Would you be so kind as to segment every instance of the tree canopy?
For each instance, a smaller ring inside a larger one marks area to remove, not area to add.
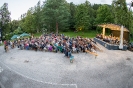
[[[108,23],[113,23],[113,18],[111,9],[109,5],[102,5],[98,8],[97,13],[96,22],[97,24]]]
[[[1,40],[4,34],[5,36],[6,32],[9,32],[9,24],[8,24],[10,20],[10,13],[8,9],[8,3],[4,3],[2,7],[0,7],[0,29],[1,29],[0,33],[1,37],[0,35],[1,39],[0,37]]]
[[[72,2],[69,3],[65,0],[45,0],[42,4],[40,0],[35,6],[32,7],[27,10],[27,13],[24,13],[21,15],[19,20],[13,21],[8,24],[7,23],[8,27],[6,26],[9,30],[8,32],[10,31],[14,32],[12,31],[16,30],[19,26],[23,32],[28,32],[32,33],[41,32],[46,29],[47,29],[48,32],[56,32],[56,33],[64,31],[73,31],[77,30],[80,31],[85,31],[96,30],[97,25],[99,24],[108,23],[112,23],[125,26],[125,27],[129,29],[131,34],[133,34],[133,14],[131,10],[130,11],[126,4],[126,0],[113,0],[111,5],[103,4],[92,4],[88,1],[87,0],[83,3],[77,5]],[[8,13],[10,12],[8,11],[7,11]]]

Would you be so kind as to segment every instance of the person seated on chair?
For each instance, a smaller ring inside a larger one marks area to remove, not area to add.
[[[72,47],[72,52],[76,52],[76,47],[74,46],[76,46],[73,42]]]
[[[64,53],[64,48],[66,48],[62,45],[64,44],[61,44],[62,49],[62,53]]]
[[[32,49],[32,44],[33,43],[29,42],[29,49]]]
[[[88,43],[88,47],[89,51],[91,51],[92,45],[91,43]]]
[[[70,49],[68,51],[68,56],[66,57],[70,58],[72,55]]]
[[[38,47],[37,49],[38,43],[36,42],[35,41],[34,46],[35,51],[37,51]]]
[[[61,43],[59,43],[58,48],[58,49],[61,53],[63,49],[62,48]]]
[[[80,50],[79,48],[79,44],[76,44],[75,47],[78,54]]]
[[[83,47],[83,51],[84,53],[86,49],[86,45],[84,43]]]
[[[53,49],[52,46],[52,45],[51,43],[48,49],[51,53]]]
[[[43,50],[45,46],[44,47],[44,42],[41,42],[40,46],[40,50],[43,51]]]
[[[68,53],[69,49],[66,47],[65,46],[64,53],[66,57],[68,57]]]
[[[54,44],[54,46],[53,44],[56,54],[58,51],[58,43],[56,39]]]

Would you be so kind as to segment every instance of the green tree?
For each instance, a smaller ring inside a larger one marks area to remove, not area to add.
[[[114,20],[113,19],[112,13],[109,5],[102,5],[98,8],[97,13],[96,20],[96,24],[109,23],[113,23]]]
[[[26,31],[25,18],[26,20],[27,13],[25,13],[21,15],[20,20],[18,20],[19,22],[19,27],[20,27],[22,31]]]
[[[70,5],[70,16],[69,23],[70,25],[69,29],[74,31],[75,29],[75,17],[76,9],[76,5],[72,2],[68,5]]]
[[[0,27],[1,31],[0,36],[1,40],[4,34],[5,35],[7,32],[9,25],[8,23],[10,22],[10,13],[8,9],[8,3],[4,3],[2,7],[0,7]],[[9,31],[8,30],[8,32],[9,32]]]
[[[14,20],[10,22],[11,29],[10,27],[11,32],[12,32],[18,28],[19,26],[19,21],[18,20]]]
[[[35,20],[35,18],[33,14],[33,8],[30,8],[28,11],[26,16],[25,19],[24,24],[23,22],[24,28],[25,33],[26,32],[35,33],[36,29],[35,31],[35,24],[34,26],[35,22],[34,18]]]
[[[114,17],[114,20],[116,24],[122,25],[129,29],[131,35],[132,34],[133,36],[133,14],[132,16],[133,12],[128,9],[126,4],[126,0],[113,0],[112,4]]]
[[[14,30],[13,34],[17,34],[15,35],[22,34],[23,33],[20,27],[19,27],[15,30]]]
[[[113,0],[112,4],[114,17],[114,21],[117,25],[118,24],[122,25],[127,26],[127,22],[128,24],[127,20],[128,14],[128,10],[126,4],[126,0]]]
[[[38,1],[37,6],[34,7],[34,14],[33,12],[34,18],[34,23],[36,31],[39,32],[41,31],[41,26],[42,22],[41,15],[42,15],[41,11],[42,13],[41,8],[41,3],[42,2]]]
[[[47,27],[49,31],[54,31],[54,29],[56,29],[56,33],[57,33],[60,31],[58,30],[63,31],[67,29],[68,29],[69,25],[68,20],[69,22],[69,15],[70,17],[69,9],[67,7],[67,2],[64,0],[46,0],[44,4],[43,5],[43,9],[42,7],[43,13],[43,21],[44,23]]]
[[[90,22],[91,20],[90,19],[89,10],[88,10],[90,6],[89,2],[87,1],[83,4],[78,5],[76,10],[75,19],[76,24],[75,27],[77,30],[84,30],[85,31],[89,29],[91,25]]]
[[[91,21],[92,25],[92,29],[96,29],[97,27],[96,19],[97,15],[97,12],[98,8],[102,5],[100,4],[94,4],[90,7],[92,7],[92,13],[91,11],[92,17],[91,15],[92,23]]]
[[[96,15],[96,11],[93,7],[93,5],[91,5],[91,3],[87,1],[85,2],[88,3],[88,10],[90,18],[89,21],[90,19],[90,25],[89,29],[95,30],[96,28],[94,27],[96,27],[95,23]]]

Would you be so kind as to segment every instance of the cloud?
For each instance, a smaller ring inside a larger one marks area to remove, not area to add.
[[[111,4],[112,2],[112,0],[88,0],[91,4],[95,3],[100,4]],[[83,3],[87,0],[67,0],[67,2],[71,3],[69,2],[73,2],[74,4],[78,4]]]
[[[71,2],[75,3],[73,4],[78,4],[83,3],[87,0],[65,0],[70,3]]]
[[[106,1],[105,0],[101,0],[102,3],[106,3]]]

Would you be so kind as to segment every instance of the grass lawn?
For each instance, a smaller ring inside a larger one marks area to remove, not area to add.
[[[132,42],[133,42],[133,38],[132,40],[129,41]]]
[[[40,37],[43,33],[37,33],[33,35],[36,37]]]
[[[4,43],[0,44],[0,46],[4,45],[2,44]]]
[[[60,34],[64,34],[66,36],[73,37],[80,36],[86,38],[86,37],[89,38],[94,38],[96,35],[97,34],[96,31],[89,31],[91,32],[87,31],[89,32],[60,32]],[[38,37],[42,35],[42,33],[37,33],[33,35],[36,37]]]
[[[72,37],[80,36],[86,38],[86,37],[89,38],[94,38],[95,37],[97,33],[94,31],[89,31],[91,32],[87,31],[89,32],[60,32],[63,34],[67,36]]]

